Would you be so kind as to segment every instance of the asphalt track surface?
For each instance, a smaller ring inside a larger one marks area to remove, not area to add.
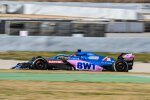
[[[9,60],[0,60],[0,80],[17,80],[34,81],[42,81],[59,82],[115,82],[132,83],[150,83],[150,63],[145,63],[135,62],[133,70],[128,73],[118,73],[112,72],[114,73],[104,72],[100,72],[80,71],[43,71],[30,71],[10,70],[6,70],[20,62],[24,62],[23,61]]]

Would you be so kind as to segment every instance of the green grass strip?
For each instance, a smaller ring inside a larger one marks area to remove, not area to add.
[[[125,83],[123,82],[132,83],[150,83],[150,77],[146,77],[127,75],[122,75],[116,74],[118,75],[108,74],[61,74],[63,73],[59,74],[49,74],[33,73],[26,73],[10,72],[1,72],[0,75],[0,80],[22,80],[39,81],[44,81],[61,82],[121,82]]]

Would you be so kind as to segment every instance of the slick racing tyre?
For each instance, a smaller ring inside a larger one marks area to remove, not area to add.
[[[43,58],[37,58],[33,61],[32,66],[33,69],[42,70],[46,70],[47,69],[47,65],[48,65],[46,60]]]
[[[118,72],[128,72],[129,69],[128,66],[127,62],[123,60],[117,60],[113,65],[113,71]]]

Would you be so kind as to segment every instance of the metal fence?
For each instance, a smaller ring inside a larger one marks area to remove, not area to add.
[[[36,20],[38,21],[28,20],[20,21],[10,20],[12,21],[5,20],[0,23],[0,29],[1,33],[11,35],[19,35],[21,31],[27,31],[29,36],[72,36],[74,34],[83,34],[83,36],[88,37],[104,37],[105,28],[105,24],[100,22],[99,23],[89,22],[79,22],[63,20],[59,21],[51,20],[53,21],[48,20],[44,21]]]

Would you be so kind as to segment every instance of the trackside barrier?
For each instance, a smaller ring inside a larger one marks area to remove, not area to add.
[[[89,51],[108,52],[150,52],[150,38],[122,38],[96,37],[56,37],[50,36],[52,37],[44,36],[28,36],[24,37],[18,36],[1,36],[0,39],[0,51],[76,51],[77,49],[81,49],[85,51]]]

